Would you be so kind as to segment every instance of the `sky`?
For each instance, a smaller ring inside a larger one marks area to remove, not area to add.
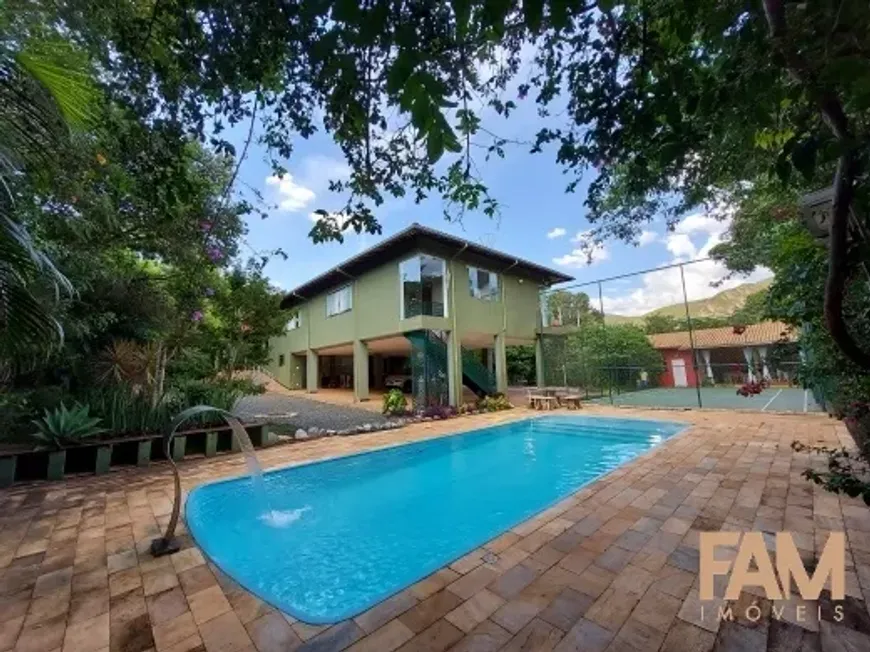
[[[337,210],[344,204],[344,198],[329,192],[329,180],[344,177],[349,171],[337,146],[321,131],[309,139],[298,138],[292,158],[282,163],[289,172],[281,180],[272,176],[264,148],[253,141],[239,173],[240,189],[256,189],[263,194],[269,218],[249,217],[246,253],[283,248],[289,259],[273,258],[264,271],[275,285],[288,291],[415,222],[567,273],[582,283],[705,257],[713,246],[722,241],[728,225],[698,211],[685,215],[672,233],[666,231],[663,220],[646,226],[636,246],[611,240],[594,249],[591,262],[581,244],[590,227],[584,205],[587,188],[594,172],[589,172],[573,194],[566,194],[565,188],[571,180],[555,162],[553,150],[529,155],[527,147],[510,146],[505,159],[477,160],[478,169],[491,193],[501,203],[501,215],[494,219],[481,214],[466,214],[460,224],[444,220],[442,201],[436,196],[416,205],[411,199],[388,201],[374,212],[384,231],[379,236],[346,232],[345,243],[313,244],[308,237],[314,209]],[[602,289],[605,312],[638,316],[659,307],[683,301],[679,268],[605,283]],[[710,285],[727,275],[723,267],[711,261],[685,266],[685,279],[689,300],[705,298],[722,290],[771,275],[763,269],[746,278],[730,279],[717,288]],[[483,125],[503,137],[526,141],[542,126],[531,99],[507,120],[484,111]],[[597,300],[597,286],[584,289]],[[241,127],[236,138],[239,151],[243,140]]]

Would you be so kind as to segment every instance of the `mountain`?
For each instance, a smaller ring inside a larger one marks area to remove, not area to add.
[[[722,291],[708,298],[688,302],[691,317],[726,317],[743,306],[748,296],[757,292],[767,289],[771,283],[772,279],[765,280],[753,283],[746,283],[731,289]],[[615,314],[607,314],[605,320],[608,324],[642,323],[645,318],[652,315],[661,315],[670,316],[680,319],[685,319],[685,307],[683,303],[679,303],[662,307],[640,316],[627,316]]]

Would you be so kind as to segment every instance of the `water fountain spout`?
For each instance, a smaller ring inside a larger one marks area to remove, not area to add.
[[[189,408],[181,412],[168,426],[163,438],[164,453],[171,466],[174,477],[174,497],[172,513],[165,534],[151,541],[150,552],[155,558],[177,552],[181,549],[175,535],[181,504],[181,482],[179,472],[172,455],[172,442],[177,430],[183,423],[196,416],[206,413],[214,413],[220,415],[230,428],[242,451],[253,482],[260,496],[265,494],[261,468],[248,435],[238,418],[225,410],[209,406],[202,405]]]

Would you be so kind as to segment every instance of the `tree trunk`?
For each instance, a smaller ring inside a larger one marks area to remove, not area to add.
[[[787,70],[794,80],[803,86],[810,97],[814,99],[823,118],[842,148],[834,181],[828,262],[828,275],[826,280],[824,302],[824,317],[830,336],[845,357],[860,368],[870,371],[870,355],[859,346],[848,330],[843,312],[844,298],[850,275],[848,255],[848,228],[850,209],[854,198],[855,182],[858,175],[857,146],[851,133],[848,120],[839,98],[829,89],[821,87],[813,70],[787,43],[787,26],[784,0],[764,0],[765,14],[774,46],[784,58]]]
[[[152,407],[156,408],[160,401],[164,393],[166,364],[167,360],[165,343],[161,342],[158,345],[154,385],[152,391]]]

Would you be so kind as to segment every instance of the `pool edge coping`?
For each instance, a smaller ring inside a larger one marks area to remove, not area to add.
[[[204,487],[249,478],[249,473],[204,482],[191,489],[184,497],[183,521],[187,532],[202,555],[227,577],[254,597],[283,614],[287,614],[305,624],[329,628],[362,615],[435,573],[450,566],[476,549],[529,521],[536,519],[539,515],[587,488],[613,472],[639,461],[659,451],[667,444],[686,434],[698,424],[675,421],[665,421],[641,417],[628,420],[678,424],[682,427],[662,442],[651,447],[639,455],[611,469],[591,478],[585,483],[545,505],[533,514],[511,525],[484,542],[478,544],[449,561],[430,570],[396,590],[380,596],[362,610],[335,620],[301,619],[294,610],[287,610],[262,597],[261,593],[252,589],[244,582],[222,568],[197,540],[187,518],[187,504],[194,492]],[[582,416],[566,413],[525,416],[474,429],[441,434],[412,441],[386,445],[346,454],[278,466],[265,470],[263,474],[307,466],[312,466],[336,460],[347,459],[378,452],[486,430],[509,423],[553,416]],[[623,417],[595,415],[582,415],[583,417],[609,420],[627,420]]]

